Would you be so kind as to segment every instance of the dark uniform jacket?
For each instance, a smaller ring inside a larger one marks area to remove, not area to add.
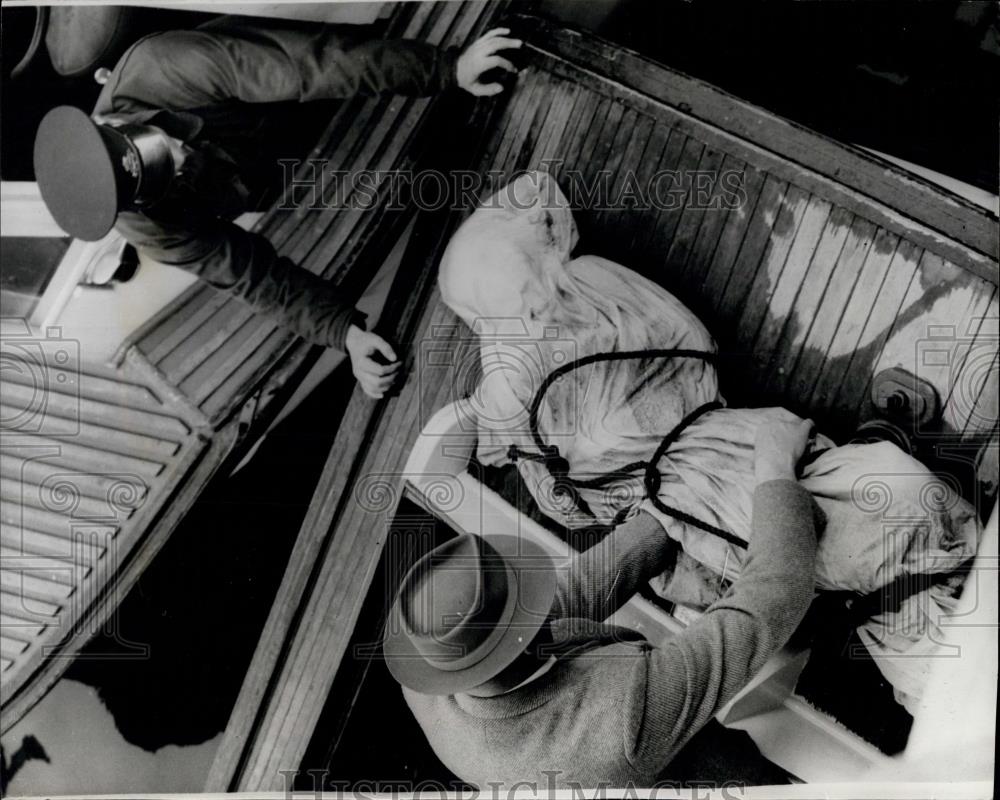
[[[454,84],[456,52],[413,40],[359,39],[360,26],[338,26],[222,18],[196,29],[162,32],[139,40],[120,60],[101,93],[93,114],[95,118],[157,125],[192,150],[165,198],[143,209],[122,211],[115,226],[129,242],[154,260],[186,269],[213,286],[231,293],[312,342],[341,348],[350,323],[362,323],[364,317],[343,301],[333,285],[278,254],[266,237],[240,229],[231,220],[251,208],[261,191],[262,163],[267,161],[263,140],[266,104],[323,100],[387,93],[428,96]]]

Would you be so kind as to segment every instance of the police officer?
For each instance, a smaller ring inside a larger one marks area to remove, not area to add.
[[[333,285],[279,254],[264,236],[238,228],[231,220],[251,208],[262,193],[263,131],[266,103],[321,100],[387,93],[428,96],[455,85],[477,96],[497,95],[504,86],[481,80],[488,71],[516,69],[500,52],[521,46],[504,27],[491,30],[461,53],[413,40],[359,39],[349,26],[307,25],[278,21],[261,22],[222,17],[196,29],[167,31],[143,38],[125,53],[104,85],[92,117],[71,106],[56,107],[42,120],[35,143],[35,172],[42,196],[58,224],[72,237],[97,241],[114,228],[150,259],[187,269],[212,286],[230,292],[311,342],[346,350],[359,383],[368,395],[380,398],[396,378],[400,363],[388,342],[364,328],[364,315],[345,302]]]

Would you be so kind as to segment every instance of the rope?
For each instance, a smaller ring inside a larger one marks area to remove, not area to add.
[[[747,548],[746,542],[728,531],[701,520],[685,512],[667,505],[660,501],[657,495],[663,478],[656,466],[687,427],[706,413],[724,407],[717,401],[705,403],[686,416],[662,439],[651,460],[633,462],[602,475],[582,480],[572,478],[569,474],[569,462],[560,454],[557,446],[546,444],[539,431],[539,413],[543,399],[553,383],[567,373],[591,364],[610,361],[662,358],[697,358],[709,363],[715,363],[716,353],[687,349],[650,349],[646,350],[595,354],[578,359],[561,366],[550,372],[535,393],[529,408],[530,433],[539,453],[529,453],[512,444],[508,450],[508,456],[515,464],[518,459],[543,461],[556,480],[556,491],[570,495],[579,511],[594,516],[578,490],[582,488],[599,488],[624,477],[638,477],[632,474],[642,470],[645,494],[659,511],[680,521],[718,537],[740,548]]]

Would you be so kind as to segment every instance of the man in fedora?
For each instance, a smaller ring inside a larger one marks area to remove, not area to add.
[[[652,647],[639,633],[602,622],[653,576],[668,568],[671,550],[660,526],[643,512],[561,569],[538,546],[517,536],[459,536],[424,556],[404,578],[390,615],[382,649],[389,669],[402,686],[405,698],[440,760],[461,779],[480,786],[531,782],[541,789],[583,787],[652,787],[681,747],[731,699],[787,640],[804,616],[813,595],[817,536],[812,497],[795,481],[795,467],[807,447],[811,424],[789,414],[787,420],[762,427],[756,442],[756,488],[748,559],[728,594],[664,647]]]
[[[400,365],[389,343],[364,328],[364,316],[344,301],[333,285],[277,253],[266,237],[240,229],[231,220],[254,206],[274,177],[275,158],[268,156],[263,139],[276,102],[302,102],[388,93],[430,95],[455,85],[479,97],[500,93],[503,84],[483,81],[498,70],[517,71],[499,52],[522,45],[503,28],[493,29],[460,53],[411,40],[359,39],[350,27],[222,17],[194,30],[167,31],[143,38],[125,53],[104,85],[92,117],[71,106],[55,107],[42,121],[35,141],[35,171],[41,194],[57,223],[70,235],[87,241],[99,240],[115,226],[132,245],[155,261],[187,269],[215,287],[231,293],[308,340],[348,351],[356,377],[369,395],[381,396],[394,380]]]

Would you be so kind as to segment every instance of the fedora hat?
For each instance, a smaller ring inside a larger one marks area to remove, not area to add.
[[[163,196],[175,171],[174,160],[164,134],[155,127],[138,124],[111,125],[95,123],[86,113],[72,106],[60,106],[49,111],[41,121],[34,143],[34,161],[35,175],[43,199],[58,225],[73,237],[88,241],[99,240],[111,230],[121,210],[153,202]]]
[[[472,689],[496,677],[527,649],[547,621],[556,592],[556,572],[550,556],[535,542],[515,536],[481,537],[465,534],[448,541],[421,558],[404,577],[389,615],[382,651],[390,672],[400,684],[423,694],[452,694]]]

